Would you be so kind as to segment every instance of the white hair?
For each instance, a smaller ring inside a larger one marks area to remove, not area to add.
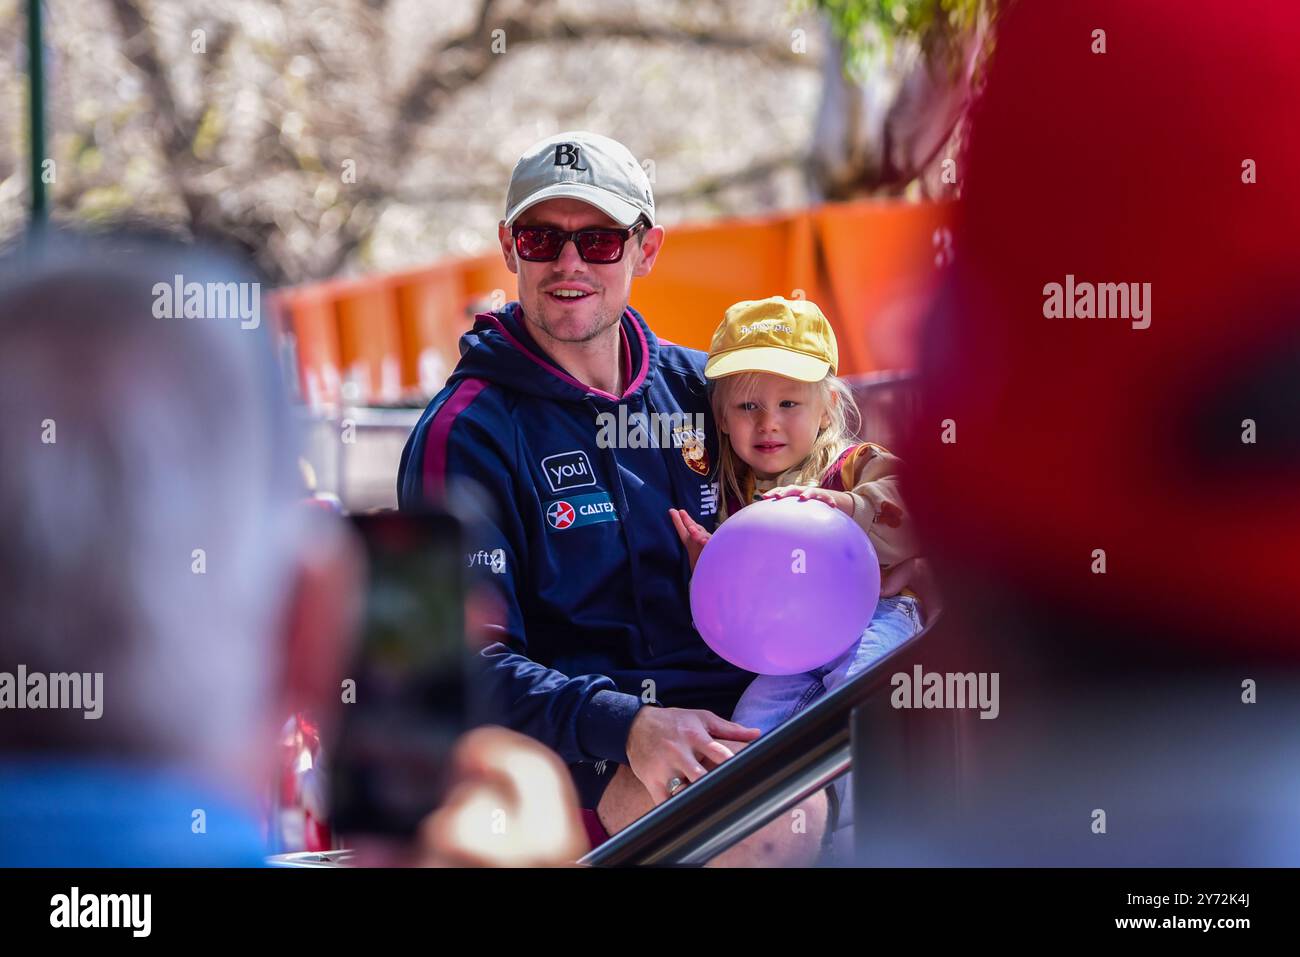
[[[293,442],[266,330],[242,329],[236,320],[154,318],[153,286],[182,274],[187,281],[252,281],[256,278],[225,258],[147,240],[89,242],[60,238],[32,244],[0,266],[0,644],[6,671],[24,663],[30,672],[103,672],[103,718],[85,721],[80,713],[30,712],[0,722],[0,749],[57,750],[163,760],[239,753],[260,729],[279,657],[272,638],[293,542]]]

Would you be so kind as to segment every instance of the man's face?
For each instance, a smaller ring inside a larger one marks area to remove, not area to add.
[[[518,276],[518,297],[530,329],[538,338],[578,343],[589,341],[617,324],[629,301],[632,278],[648,274],[663,240],[663,227],[637,230],[627,241],[621,261],[611,264],[584,263],[572,241],[566,243],[557,259],[550,262],[527,262],[517,256],[510,230],[501,223],[498,236],[508,267]],[[621,228],[619,224],[595,207],[578,200],[564,198],[544,201],[524,212],[516,222],[522,225],[546,225],[569,231],[592,227]],[[557,294],[562,291],[570,291],[568,298]]]

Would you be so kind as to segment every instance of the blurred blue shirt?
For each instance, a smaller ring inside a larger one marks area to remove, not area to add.
[[[254,815],[186,773],[105,761],[24,759],[11,755],[0,759],[0,867],[262,867],[266,851],[262,828]],[[204,811],[204,832],[194,833],[194,810]]]

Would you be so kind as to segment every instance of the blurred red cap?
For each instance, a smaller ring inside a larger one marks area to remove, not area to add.
[[[923,415],[908,448],[914,502],[931,544],[955,566],[1056,601],[1151,623],[1157,640],[1231,644],[1236,650],[1296,653],[1300,629],[1300,282],[1296,245],[1300,216],[1300,70],[1300,5],[1291,3],[1187,4],[1178,0],[1097,0],[1089,3],[1015,3],[1003,22],[985,95],[974,113],[951,271],[922,344]],[[1151,327],[1140,330],[1124,319],[1049,319],[1044,316],[1045,284],[1065,282],[1068,273],[1078,282],[1151,283]],[[1093,574],[1093,549],[1105,549],[1106,574]],[[956,443],[940,442],[944,419],[956,422]],[[1242,442],[1244,419],[1256,421],[1257,443]],[[1254,160],[1257,183],[1242,182],[1245,161]],[[1095,30],[1105,30],[1105,53],[1094,53]]]

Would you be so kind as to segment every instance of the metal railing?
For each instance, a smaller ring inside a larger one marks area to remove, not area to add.
[[[872,667],[749,746],[603,843],[579,862],[594,866],[703,864],[851,769],[858,742],[851,741],[852,729],[869,708],[874,713],[889,693],[891,675],[910,668],[927,646],[932,622],[920,633],[874,663]],[[878,721],[874,722],[881,737],[891,732]],[[865,795],[875,791],[867,784]],[[880,741],[871,743],[879,751]]]

